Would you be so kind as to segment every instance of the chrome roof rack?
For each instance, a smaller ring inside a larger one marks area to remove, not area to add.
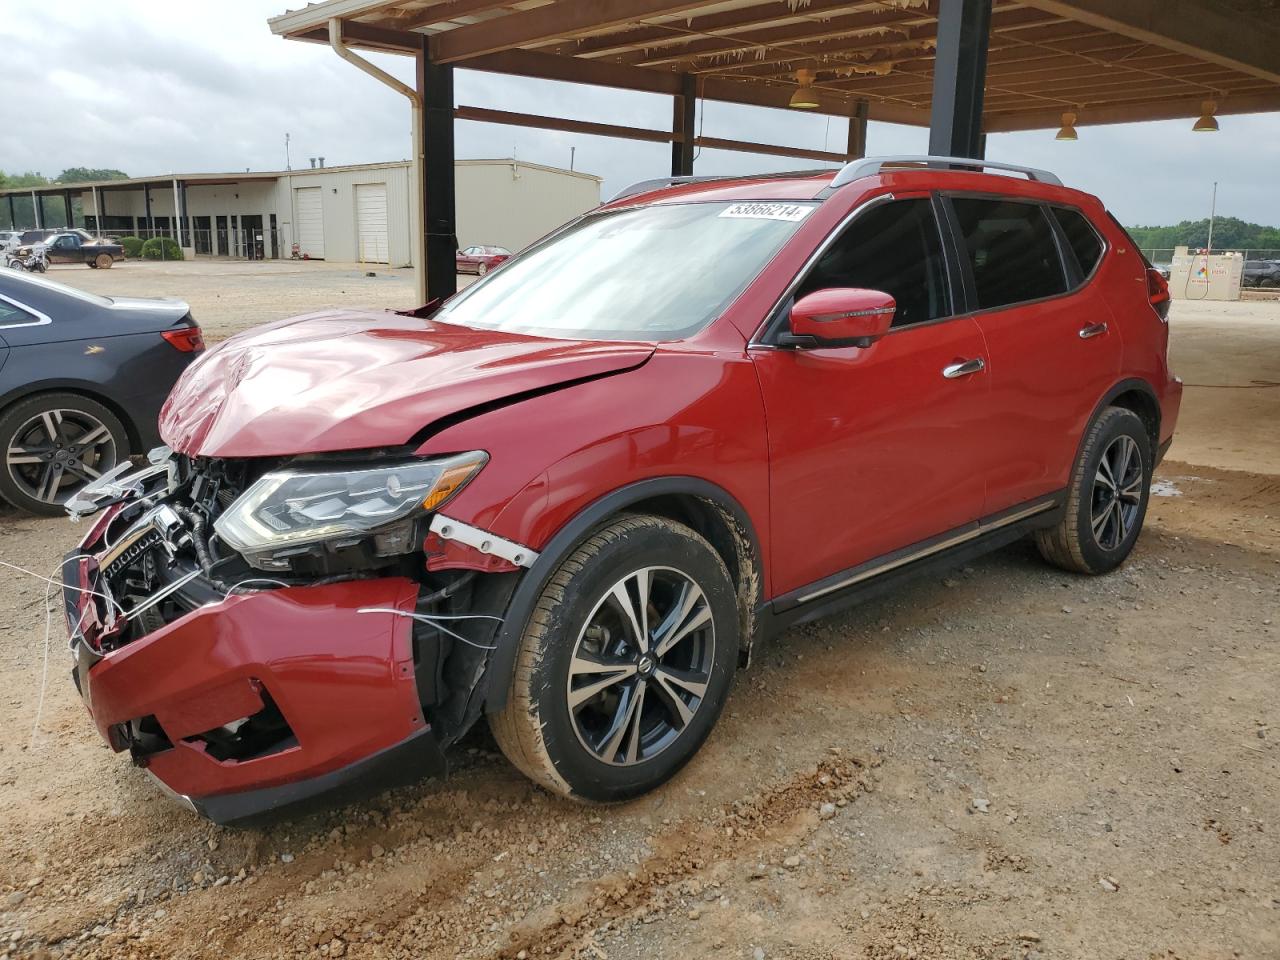
[[[832,190],[860,178],[878,174],[885,167],[921,167],[934,169],[959,167],[979,171],[990,169],[1024,174],[1029,180],[1060,186],[1064,185],[1061,180],[1051,172],[1031,167],[976,159],[939,156],[890,156],[855,160],[843,167],[830,184]]]
[[[670,176],[647,179],[636,182],[625,188],[610,199],[607,203],[612,203],[622,199],[670,186],[681,184],[726,179],[722,177],[708,176]]]
[[[756,180],[786,179],[812,177],[831,173],[832,168],[816,168],[803,170],[741,174],[730,174],[706,176],[676,176],[653,178],[639,181],[625,188],[610,199],[608,203],[647,192],[681,184],[718,181],[732,183]]]

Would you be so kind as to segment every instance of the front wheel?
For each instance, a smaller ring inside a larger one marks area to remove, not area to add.
[[[1073,572],[1098,575],[1116,568],[1129,556],[1139,536],[1147,508],[1153,464],[1150,438],[1143,420],[1128,409],[1111,407],[1104,410],[1089,429],[1073,474],[1063,518],[1055,528],[1036,532],[1036,542],[1042,556],[1052,564]]]
[[[658,516],[623,517],[590,536],[552,575],[525,628],[505,708],[488,719],[494,736],[506,756],[533,781],[562,794],[596,801],[623,801],[661,785],[686,764],[709,734],[728,695],[737,661],[739,632],[734,588],[723,560],[703,537],[684,525]]]

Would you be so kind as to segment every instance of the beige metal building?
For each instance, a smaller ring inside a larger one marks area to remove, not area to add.
[[[76,196],[87,228],[123,235],[179,237],[190,255],[285,259],[294,254],[314,259],[411,265],[410,218],[410,163],[404,161],[286,171],[177,175],[43,189],[34,206],[31,191],[0,191],[0,221],[7,218],[6,195],[23,198],[28,220],[37,212],[41,223],[16,223],[20,227],[71,225]],[[485,243],[517,251],[564,222],[599,204],[601,178],[590,174],[510,159],[458,160],[455,165],[459,247]],[[176,207],[183,206],[182,224],[174,223]]]

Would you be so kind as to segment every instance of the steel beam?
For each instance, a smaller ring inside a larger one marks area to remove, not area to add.
[[[673,136],[671,160],[671,176],[689,176],[693,174],[695,147],[694,140],[697,97],[696,77],[684,73],[681,77],[681,94],[673,98]]]
[[[855,102],[849,120],[848,136],[846,154],[848,160],[860,159],[866,156],[867,129],[868,121],[869,105],[867,101],[863,100]]]
[[[929,154],[981,159],[981,142],[984,87],[992,8],[992,0],[940,0],[930,126]]]
[[[446,299],[457,292],[456,259],[457,248],[456,222],[454,118],[454,87],[453,66],[432,60],[428,38],[423,36],[417,63],[417,91],[422,103],[423,118],[417,135],[422,139],[413,146],[422,159],[419,201],[422,205],[420,222],[424,230],[423,244],[427,302]]]

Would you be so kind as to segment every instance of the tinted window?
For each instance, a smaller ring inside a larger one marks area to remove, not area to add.
[[[797,291],[796,297],[827,287],[851,287],[878,290],[892,295],[898,304],[893,325],[900,326],[941,318],[951,313],[945,267],[937,223],[928,199],[887,202],[873,207],[855,219],[838,239],[825,252]]]
[[[964,246],[972,269],[978,309],[989,309],[1061,294],[1066,291],[1066,278],[1050,225],[1040,205],[1011,201],[953,197],[952,201]]]
[[[4,300],[0,300],[0,326],[6,326],[36,323],[39,319],[34,315]]]
[[[1099,236],[1085,216],[1075,210],[1055,207],[1052,212],[1067,239],[1068,244],[1075,256],[1083,277],[1091,275],[1102,255],[1103,245]]]

